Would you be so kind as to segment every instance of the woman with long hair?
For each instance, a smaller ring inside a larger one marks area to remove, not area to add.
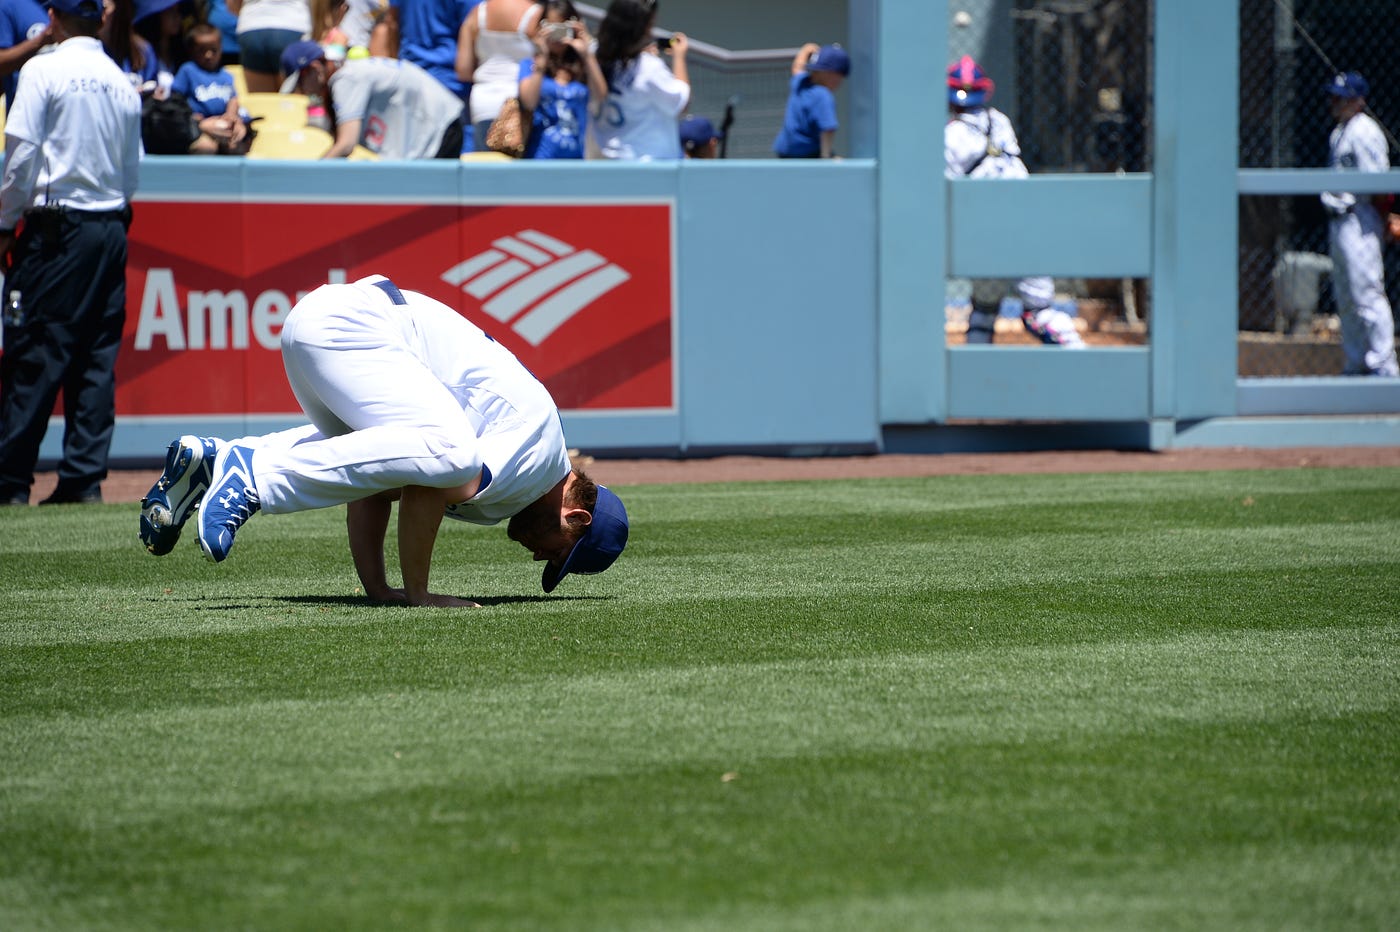
[[[689,102],[690,90],[686,56],[689,44],[683,33],[675,33],[664,43],[673,63],[668,70],[650,33],[656,24],[658,4],[653,0],[613,0],[599,29],[597,60],[609,92],[601,113],[592,123],[598,147],[604,158],[631,160],[676,159],[683,157],[679,139],[679,119]]]

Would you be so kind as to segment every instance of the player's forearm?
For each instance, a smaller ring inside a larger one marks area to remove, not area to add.
[[[398,525],[399,557],[405,592],[411,605],[426,605],[429,601],[429,578],[432,553],[446,503],[443,490],[418,486],[404,488],[399,506]]]
[[[392,500],[381,496],[372,497],[349,503],[347,507],[347,530],[352,558],[356,571],[367,597],[380,601],[390,600],[392,591],[387,582],[384,546],[388,522],[392,509]]]

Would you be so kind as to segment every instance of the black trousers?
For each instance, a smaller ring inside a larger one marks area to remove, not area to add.
[[[125,211],[99,212],[58,210],[32,212],[27,216],[15,249],[15,263],[5,281],[5,304],[11,291],[20,291],[24,321],[17,327],[6,323],[0,366],[0,496],[28,495],[39,450],[60,388],[63,394],[64,435],[58,491],[77,496],[97,489],[107,474],[109,450],[115,421],[115,367],[125,320],[128,215]]]

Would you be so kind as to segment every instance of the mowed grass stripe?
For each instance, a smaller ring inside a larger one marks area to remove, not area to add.
[[[320,611],[254,613],[250,629],[95,643],[21,645],[6,647],[0,690],[0,719],[31,714],[85,714],[190,705],[219,705],[253,699],[319,699],[418,689],[450,689],[599,671],[678,667],[708,663],[781,661],[1100,642],[1236,630],[1267,631],[1369,624],[1384,630],[1395,623],[1393,563],[1225,573],[1185,573],[1092,581],[1076,577],[975,589],[952,589],[924,583],[892,593],[851,592],[830,597],[678,599],[672,612],[599,610],[531,617],[528,608],[450,613],[378,610],[377,621],[327,621]],[[356,609],[338,606],[334,614],[353,616]]]
[[[58,818],[77,802],[91,806],[113,825],[159,817],[165,812],[309,797],[345,798],[470,777],[475,787],[544,783],[704,761],[713,769],[734,769],[768,758],[980,744],[1148,734],[1188,722],[1217,723],[1394,711],[1400,704],[1400,632],[1355,627],[1313,631],[1195,633],[1161,640],[1109,641],[1100,644],[685,667],[531,678],[498,686],[366,695],[337,700],[289,700],[171,708],[136,713],[15,717],[0,726],[0,755],[17,763],[2,781],[12,795],[4,808],[13,816],[42,810],[48,798]],[[122,757],[153,779],[134,787],[120,774],[85,768],[85,760]],[[36,747],[25,742],[41,732],[46,740]]]

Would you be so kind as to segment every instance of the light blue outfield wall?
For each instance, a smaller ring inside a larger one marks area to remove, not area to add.
[[[850,6],[850,41],[856,68],[847,86],[852,151],[866,157],[835,163],[732,162],[635,165],[290,164],[234,160],[148,159],[138,200],[188,196],[295,200],[341,194],[441,201],[444,189],[464,198],[628,200],[643,197],[675,199],[678,403],[672,413],[565,415],[570,442],[593,451],[709,452],[723,450],[947,449],[951,443],[1006,448],[1047,443],[1044,422],[1068,422],[1075,443],[1147,446],[1399,442],[1400,380],[1320,380],[1300,391],[1298,381],[1248,383],[1236,378],[1237,204],[1239,193],[1322,190],[1327,173],[1238,173],[1235,163],[1236,95],[1218,91],[1236,84],[1237,11],[1219,0],[1176,0],[1156,3],[1155,173],[1120,177],[1083,176],[946,184],[941,175],[942,100],[927,53],[946,44],[936,32],[948,20],[945,0],[875,0]],[[1049,348],[944,346],[944,281],[948,275],[1032,274],[1152,278],[1153,330],[1150,346],[1069,353]],[[221,424],[126,421],[119,425],[113,456],[149,460],[170,436],[190,429],[231,433],[282,426],[270,420],[225,418]],[[1043,422],[1021,434],[1007,425],[981,440],[958,420],[969,418]],[[42,455],[56,457],[60,430],[52,429]],[[1379,179],[1377,191],[1400,188],[1398,179]]]

